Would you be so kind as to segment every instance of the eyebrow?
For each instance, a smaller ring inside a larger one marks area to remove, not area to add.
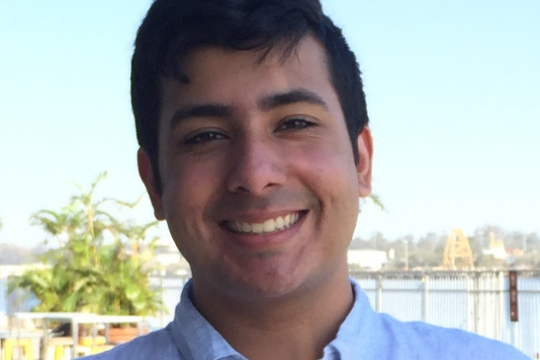
[[[280,107],[298,103],[306,103],[320,106],[325,109],[329,109],[326,103],[320,96],[315,93],[305,89],[294,89],[290,91],[279,93],[274,93],[263,97],[256,103],[261,111],[269,111]],[[233,114],[233,108],[227,105],[216,103],[207,103],[205,104],[195,104],[182,107],[175,111],[170,122],[170,127],[173,128],[185,120],[192,118],[203,117],[230,118]]]
[[[177,125],[185,120],[192,118],[203,117],[214,117],[223,118],[230,117],[233,112],[232,107],[224,105],[215,103],[206,103],[208,104],[190,105],[177,109],[171,119],[170,127],[173,128]]]
[[[305,89],[294,89],[288,92],[278,93],[272,94],[262,98],[258,103],[259,108],[264,111],[272,110],[278,107],[289,105],[297,103],[307,103],[315,105],[321,106],[326,109],[329,109],[326,103],[320,96],[315,93]]]

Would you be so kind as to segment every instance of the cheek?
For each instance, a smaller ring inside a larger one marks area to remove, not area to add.
[[[323,231],[327,237],[329,233],[335,234],[339,233],[349,241],[354,231],[358,214],[358,194],[359,190],[358,177],[352,154],[349,148],[338,151],[329,151],[319,147],[311,151],[302,164],[303,181],[314,193],[320,204],[320,217],[321,221],[319,231]],[[337,228],[334,224],[340,224]],[[337,240],[342,236],[336,236]]]
[[[202,164],[180,163],[169,165],[169,169],[166,177],[164,180],[164,189],[163,198],[164,206],[167,218],[172,219],[181,223],[186,223],[190,226],[196,226],[195,223],[203,220],[205,210],[210,203],[214,191],[218,188],[216,183],[217,181],[216,171],[213,167]]]
[[[311,183],[313,190],[318,192],[317,196],[333,203],[352,202],[357,204],[358,198],[358,177],[351,149],[344,147],[339,147],[331,148],[323,146],[318,146],[302,150],[302,155],[303,161],[298,164],[302,168],[301,172],[306,175],[305,180]]]
[[[207,248],[209,244],[204,240],[209,238],[207,225],[208,223],[205,219],[205,211],[211,202],[212,190],[214,188],[211,182],[215,177],[200,169],[195,169],[191,167],[184,167],[182,168],[190,171],[183,171],[178,167],[172,167],[164,183],[163,203],[169,229],[174,240],[178,248],[182,254],[191,264],[197,262],[200,256],[208,251],[203,249]]]

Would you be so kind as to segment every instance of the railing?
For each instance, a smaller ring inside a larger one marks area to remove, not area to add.
[[[507,271],[477,271],[465,272],[451,271],[437,272],[352,272],[350,276],[358,281],[370,300],[372,306],[376,311],[388,313],[403,321],[422,321],[441,326],[462,329],[511,344],[533,358],[540,359],[540,271],[521,271],[518,277],[518,301],[519,321],[515,323],[510,321],[509,287]],[[155,284],[163,289],[163,299],[170,312],[149,320],[154,327],[162,327],[174,318],[174,309],[179,299],[182,287],[189,277],[174,278],[154,279]]]
[[[511,344],[533,358],[540,359],[540,271],[522,271],[518,273],[518,322],[510,321],[509,283],[507,271],[474,271],[466,272],[452,271],[434,272],[351,272],[351,277],[357,280],[369,298],[372,306],[376,311],[388,313],[402,321],[422,321],[441,326],[461,329],[473,332]],[[174,309],[179,299],[182,288],[189,276],[181,277],[160,277],[151,279],[154,286],[162,291],[162,298],[169,312],[147,319],[152,328],[161,328],[174,318]],[[11,311],[28,311],[35,303],[27,293],[20,293],[17,298],[13,297],[8,299],[2,292],[2,284],[7,284],[7,277],[0,277],[0,314],[6,311],[5,305],[9,305]]]
[[[477,271],[465,272],[444,272],[356,272],[351,274],[360,284],[368,296],[373,308],[380,312],[388,313],[403,321],[422,321],[441,326],[459,328],[511,344],[532,357],[540,359],[540,271],[523,271],[518,273],[518,322],[511,322],[510,317],[510,304],[508,271]]]

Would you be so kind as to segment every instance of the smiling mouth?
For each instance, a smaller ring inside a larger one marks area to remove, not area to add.
[[[288,228],[297,223],[303,216],[305,212],[296,212],[284,216],[280,216],[276,218],[267,220],[261,223],[255,223],[232,221],[227,221],[223,223],[225,228],[232,232],[240,234],[253,234],[258,235],[278,232]]]

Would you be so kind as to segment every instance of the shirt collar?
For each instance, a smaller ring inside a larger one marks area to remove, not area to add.
[[[337,358],[343,360],[356,359],[370,346],[370,342],[377,341],[372,337],[366,337],[366,334],[373,334],[377,333],[378,323],[376,313],[371,307],[370,301],[359,285],[354,279],[350,278],[351,285],[355,296],[353,307],[341,325],[335,339],[326,346],[324,350],[325,356],[323,359],[332,359],[335,357],[326,357],[327,353],[335,353],[339,355]]]
[[[192,360],[248,360],[231,347],[227,342],[199,312],[192,303],[192,283],[190,279],[183,288],[181,299],[175,310],[175,317],[172,327],[173,339],[179,351],[186,359]],[[323,359],[339,358],[344,360],[349,359],[356,359],[368,339],[362,339],[361,334],[370,334],[376,325],[374,321],[374,312],[371,308],[369,300],[356,281],[351,278],[350,282],[355,296],[353,307],[340,327],[335,339],[325,347]]]
[[[193,360],[223,360],[227,359],[242,360],[248,360],[232,348],[227,342],[203,316],[199,312],[192,303],[192,280],[189,280],[183,287],[180,303],[176,307],[174,320],[172,326],[172,332],[174,341],[179,351],[186,359]]]

